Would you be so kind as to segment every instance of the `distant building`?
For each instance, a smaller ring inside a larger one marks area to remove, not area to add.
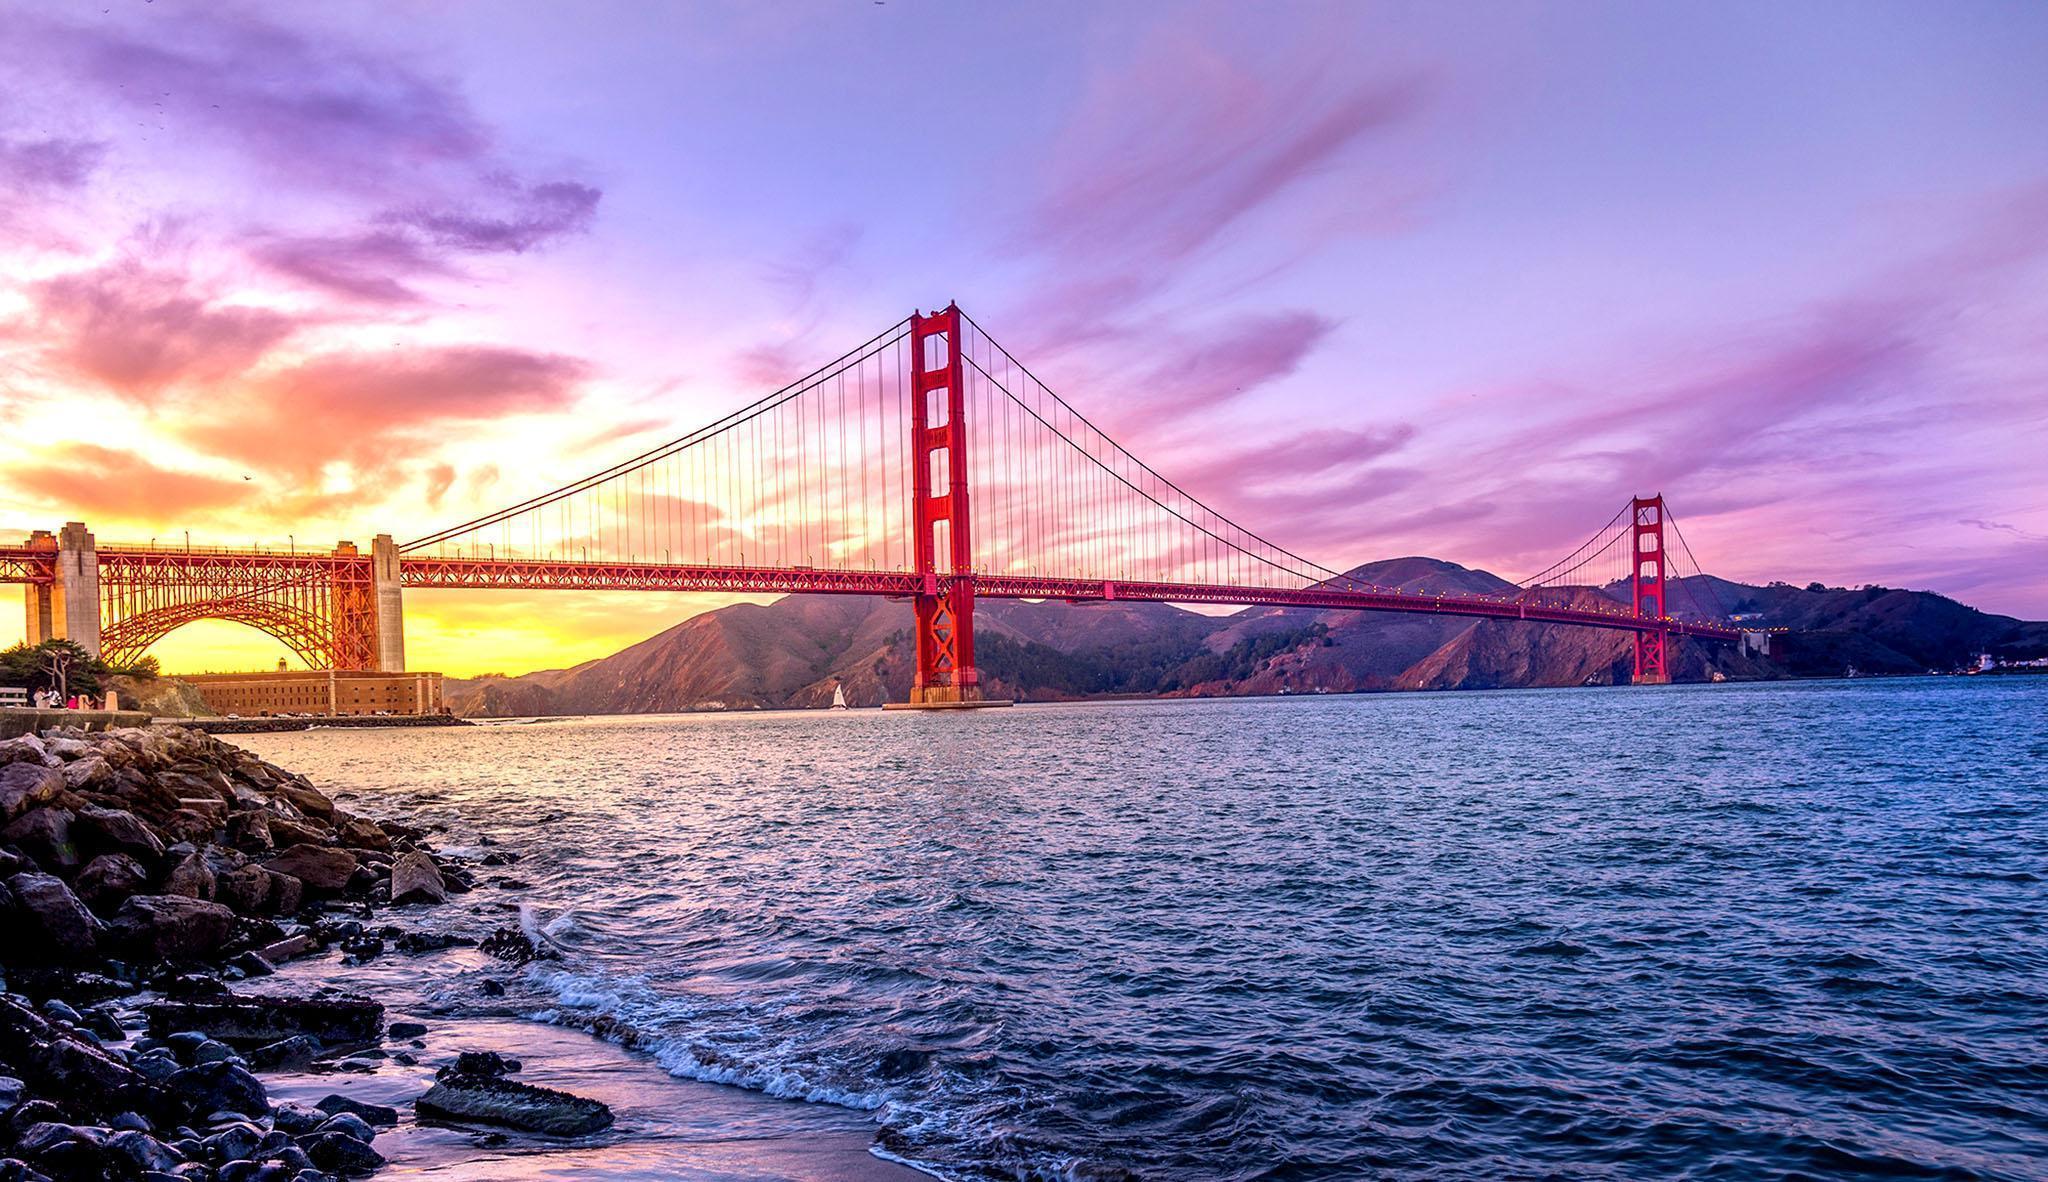
[[[288,714],[343,715],[404,715],[442,713],[442,675],[438,673],[298,670],[294,671],[185,675],[180,678],[193,684],[213,712],[253,717]]]
[[[1980,654],[1978,665],[1979,671],[1987,671],[1995,667],[1996,663],[1992,655],[1987,652]]]

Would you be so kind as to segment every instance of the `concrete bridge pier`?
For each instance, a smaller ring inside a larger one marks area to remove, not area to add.
[[[54,588],[50,585],[30,582],[24,588],[26,611],[25,635],[26,643],[32,647],[56,636],[53,607]],[[56,538],[46,530],[34,530],[27,542],[28,548],[36,550],[55,550]]]
[[[392,534],[379,534],[374,537],[371,550],[371,563],[376,635],[376,670],[386,672],[401,672],[405,670],[402,598],[398,552]]]
[[[55,537],[57,555],[54,583],[47,589],[30,588],[31,643],[38,642],[34,631],[37,618],[46,609],[49,631],[43,635],[72,640],[97,659],[101,654],[100,572],[94,537],[82,522],[68,522]],[[47,601],[39,604],[36,590],[45,590]]]

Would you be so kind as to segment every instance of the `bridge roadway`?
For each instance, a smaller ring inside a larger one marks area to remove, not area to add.
[[[1676,635],[1734,641],[1743,635],[1738,627],[1702,621],[1635,616],[1618,603],[1612,609],[1547,605],[1508,597],[1410,593],[1381,589],[1352,589],[1326,584],[1303,587],[1227,586],[1155,581],[1083,579],[979,574],[973,578],[975,597],[1103,602],[1113,600],[1399,612],[1574,625],[1640,633],[1661,631]],[[947,592],[953,578],[898,571],[865,571],[400,555],[400,583],[409,589],[612,590],[762,594],[857,594],[903,597]],[[365,555],[253,550],[133,548],[116,545],[97,549],[102,570],[112,567],[169,578],[196,578],[227,567],[281,579],[351,574],[370,559]],[[55,557],[47,550],[0,546],[0,582],[49,582]]]
[[[1736,641],[1743,635],[1738,628],[1705,622],[1636,617],[1617,604],[1612,610],[1548,606],[1504,597],[1412,594],[1388,590],[1354,590],[1322,585],[1301,588],[1224,586],[1161,581],[1105,580],[977,574],[972,580],[975,598],[1062,600],[1070,602],[1135,601],[1387,611],[1568,624],[1638,632],[1668,631],[1673,634]],[[774,594],[785,593],[864,594],[900,597],[948,592],[953,578],[896,571],[863,571],[419,557],[401,556],[401,582],[409,588],[640,590]]]

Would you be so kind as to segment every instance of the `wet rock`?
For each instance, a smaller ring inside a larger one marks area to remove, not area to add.
[[[9,879],[6,884],[32,937],[52,955],[69,960],[83,959],[92,952],[103,933],[103,926],[64,881],[52,875],[37,873],[20,873]]]
[[[47,804],[67,786],[60,772],[37,761],[29,762],[9,762],[0,767],[0,822],[11,823],[28,810]],[[0,745],[0,750],[22,741],[18,739]],[[34,739],[33,735],[22,739]]]
[[[321,997],[235,997],[154,1003],[146,1007],[151,1033],[200,1029],[212,1037],[237,1045],[263,1045],[297,1035],[308,1035],[329,1046],[345,1046],[374,1042],[382,1029],[383,1006],[374,1000],[350,996]]]
[[[133,1070],[155,1083],[164,1083],[182,1067],[168,1050],[156,1049],[137,1054],[130,1062]]]
[[[144,1171],[153,1170],[168,1173],[184,1162],[184,1157],[146,1132],[130,1130],[115,1133],[106,1144],[112,1158],[129,1162],[135,1169]]]
[[[234,913],[222,905],[179,895],[132,896],[121,905],[108,928],[113,938],[136,954],[166,960],[195,959],[214,955],[233,932]]]
[[[173,973],[162,975],[154,980],[151,985],[168,998],[179,999],[210,998],[226,996],[230,992],[227,986],[214,977],[199,973]]]
[[[391,873],[391,903],[398,904],[412,902],[440,903],[446,901],[447,891],[441,875],[431,858],[423,853],[415,851],[402,854],[393,863]]]
[[[173,1109],[165,1092],[125,1063],[76,1033],[53,1025],[13,995],[0,995],[0,1062],[37,1094],[63,1097],[74,1108],[85,1113],[113,1113],[132,1110],[149,1115],[162,1115]]]
[[[437,1078],[447,1078],[453,1076],[469,1076],[485,1078],[500,1078],[508,1074],[519,1072],[523,1065],[517,1060],[509,1059],[496,1052],[487,1051],[483,1052],[466,1051],[459,1053],[454,1063],[437,1070]]]
[[[82,1014],[82,1025],[106,1040],[116,1041],[126,1038],[127,1033],[124,1027],[110,1007],[101,1006],[89,1009]]]
[[[271,975],[275,970],[275,966],[256,951],[248,951],[237,955],[228,962],[230,967],[239,971],[246,977],[259,977]]]
[[[372,1126],[385,1127],[395,1126],[397,1122],[397,1109],[386,1106],[361,1102],[339,1094],[331,1094],[316,1102],[315,1109],[327,1114],[351,1113],[360,1117]]]
[[[500,927],[485,938],[480,946],[483,951],[495,957],[517,964],[523,964],[542,959],[559,959],[559,954],[544,945],[539,945],[518,930]]]
[[[445,1075],[415,1102],[415,1110],[424,1117],[498,1125],[523,1131],[558,1136],[579,1136],[599,1131],[613,1124],[613,1113],[600,1101],[487,1075]]]
[[[386,1030],[389,1037],[396,1039],[408,1039],[422,1037],[428,1032],[428,1027],[423,1023],[407,1021],[391,1022]]]
[[[366,1144],[372,1142],[375,1137],[374,1129],[361,1117],[353,1113],[344,1112],[332,1115],[320,1125],[318,1132],[338,1132],[356,1139]]]
[[[248,1052],[245,1058],[254,1069],[270,1071],[303,1071],[310,1067],[324,1049],[318,1040],[306,1035],[298,1035],[261,1046]]]
[[[236,1057],[235,1052],[225,1044],[213,1039],[208,1038],[201,1041],[191,1049],[188,1059],[193,1065],[228,1061]]]
[[[62,873],[76,870],[83,862],[71,830],[74,815],[70,810],[58,807],[43,807],[24,812],[0,832],[0,837],[11,843],[35,861],[44,870]]]
[[[318,1168],[347,1177],[365,1176],[384,1166],[385,1158],[367,1143],[340,1132],[319,1132],[305,1139],[302,1146],[308,1156]]]
[[[366,819],[337,813],[335,822],[337,833],[341,841],[354,849],[381,851],[388,851],[392,848],[390,838],[378,824]]]
[[[330,1114],[295,1102],[286,1101],[278,1103],[273,1110],[273,1121],[277,1129],[294,1136],[309,1134],[330,1118]]]
[[[25,1095],[26,1086],[20,1079],[10,1076],[0,1075],[0,1110],[11,1108],[22,1101]]]
[[[322,820],[330,820],[334,814],[334,805],[328,797],[299,778],[291,778],[278,783],[273,790],[277,796],[282,798],[305,815]]]
[[[189,1066],[171,1076],[167,1083],[170,1090],[196,1112],[227,1110],[244,1113],[267,1112],[267,1097],[261,1083],[246,1070],[226,1060]]]
[[[469,937],[442,933],[412,932],[403,934],[396,939],[394,946],[400,952],[413,955],[459,946],[475,946],[478,941]]]
[[[129,855],[120,852],[97,856],[80,872],[75,884],[76,893],[86,905],[101,914],[111,913],[125,898],[148,889],[148,875],[142,865]]]
[[[320,942],[313,935],[302,932],[264,946],[256,951],[268,962],[276,965],[317,950]]]
[[[202,1144],[209,1155],[216,1158],[232,1160],[252,1160],[258,1151],[263,1139],[263,1131],[247,1121],[236,1121],[225,1125],[204,1139]]]
[[[340,947],[345,956],[352,959],[358,964],[377,958],[384,950],[384,941],[381,936],[374,934],[364,934],[341,940]]]
[[[73,828],[75,837],[89,848],[106,851],[124,853],[146,862],[153,862],[162,856],[164,849],[162,841],[134,813],[125,810],[88,806],[76,812]]]
[[[346,850],[325,848],[308,844],[297,844],[264,863],[270,870],[297,878],[306,888],[327,893],[337,893],[347,886],[358,865],[355,855]]]
[[[503,982],[493,979],[484,979],[480,985],[480,991],[483,995],[493,997],[501,997],[506,995],[506,987]]]

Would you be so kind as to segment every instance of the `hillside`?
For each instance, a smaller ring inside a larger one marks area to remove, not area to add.
[[[1253,694],[1625,684],[1629,676],[1632,640],[1622,632],[1399,614],[1263,607],[1212,617],[1167,605],[1119,602],[1081,605],[984,600],[976,608],[978,659],[992,696],[1054,700],[1110,695],[1220,696]],[[855,706],[906,698],[913,668],[908,606],[868,597],[791,596],[767,606],[740,605],[705,613],[609,657],[559,671],[446,682],[446,700],[466,717],[823,707],[837,684]],[[1989,615],[1935,594],[1877,588],[1853,590],[1699,581],[1693,595],[1760,616],[1759,624],[1800,629],[1767,660],[1718,644],[1682,641],[1674,650],[1674,676],[1681,680],[1837,675],[1851,665],[1868,674],[1913,673],[1958,667],[1986,649],[2008,655],[2048,651],[2048,625]],[[1371,563],[1348,572],[1361,580],[1411,591],[1502,593],[1512,586],[1492,574],[1433,559],[1410,557]],[[1586,603],[1623,599],[1618,589],[1582,588],[1577,594]]]

